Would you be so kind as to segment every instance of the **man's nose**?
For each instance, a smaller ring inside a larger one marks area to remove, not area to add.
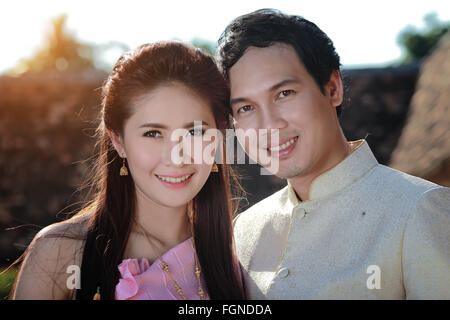
[[[284,117],[284,114],[281,112],[280,107],[273,104],[269,104],[262,108],[262,112],[260,113],[259,126],[260,129],[266,129],[269,131],[275,129],[281,129],[285,128],[288,124]]]

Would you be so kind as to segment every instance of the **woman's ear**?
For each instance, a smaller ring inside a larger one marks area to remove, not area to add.
[[[118,135],[111,130],[110,129],[106,129],[107,134],[111,140],[112,143],[114,147],[117,152],[122,158],[126,158],[126,153],[124,148],[122,136]]]
[[[343,101],[343,85],[340,72],[339,70],[333,70],[330,76],[330,79],[328,83],[327,83],[325,87],[330,98],[330,101],[333,107],[337,107],[341,105]]]

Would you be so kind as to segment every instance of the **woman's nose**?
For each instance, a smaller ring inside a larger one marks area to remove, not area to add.
[[[162,163],[167,166],[171,166],[180,167],[184,165],[186,161],[186,155],[184,151],[183,144],[182,142],[178,141],[172,141],[170,140],[165,142],[164,149],[163,147],[161,158],[162,156]]]

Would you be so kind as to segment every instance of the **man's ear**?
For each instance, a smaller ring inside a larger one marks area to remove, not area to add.
[[[112,143],[114,147],[117,152],[122,158],[126,158],[126,153],[123,144],[123,140],[121,136],[119,135],[118,135],[111,130],[110,129],[106,129],[107,134],[111,140]]]
[[[337,107],[341,105],[343,101],[343,85],[340,72],[339,70],[333,70],[330,76],[330,81],[326,84],[325,89],[330,99],[330,101],[333,107]]]

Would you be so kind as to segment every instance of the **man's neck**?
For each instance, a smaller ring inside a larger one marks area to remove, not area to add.
[[[354,149],[354,146],[350,145],[347,141],[343,135],[336,143],[335,147],[331,153],[329,153],[317,162],[313,168],[303,175],[297,176],[288,180],[295,192],[299,201],[306,201],[310,200],[310,191],[311,185],[316,178],[334,167],[344,160],[347,156],[351,154]]]

